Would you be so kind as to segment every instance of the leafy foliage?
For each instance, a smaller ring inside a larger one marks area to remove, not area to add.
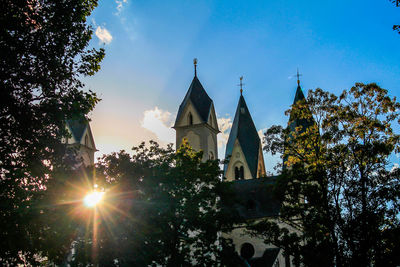
[[[281,213],[282,218],[289,226],[283,227],[271,221],[262,222],[252,228],[255,234],[264,236],[267,242],[272,242],[294,257],[297,264],[301,262],[307,266],[390,266],[399,264],[399,246],[393,241],[400,228],[400,205],[400,173],[397,167],[392,168],[389,157],[399,152],[400,136],[393,130],[398,127],[400,104],[388,96],[387,91],[374,84],[358,83],[348,91],[344,91],[339,97],[319,89],[309,92],[308,98],[293,105],[289,112],[291,116],[288,127],[273,126],[265,134],[265,150],[283,154],[284,164],[283,173],[276,187],[276,192],[281,198],[284,204]]]
[[[221,197],[229,193],[229,184],[221,181],[218,161],[201,162],[203,152],[195,153],[185,142],[176,153],[171,146],[162,149],[156,142],[152,142],[148,148],[143,142],[139,147],[133,147],[134,152],[132,156],[123,151],[103,157],[98,164],[97,177],[103,177],[97,180],[98,184],[106,189],[106,198],[103,205],[98,208],[100,216],[97,228],[97,242],[90,238],[83,241],[82,247],[93,245],[97,247],[97,253],[88,257],[86,250],[81,249],[76,257],[76,261],[85,264],[95,261],[102,266],[109,266],[117,264],[121,266],[144,266],[148,265],[169,266],[217,266],[222,264],[225,254],[222,254],[222,246],[230,244],[222,238],[221,233],[230,229],[235,221],[234,215],[227,209],[222,209]]]
[[[94,93],[82,91],[83,84],[79,79],[86,75],[92,75],[101,68],[99,64],[104,56],[104,50],[87,49],[93,31],[86,23],[86,19],[97,4],[97,0],[89,1],[76,0],[66,1],[31,0],[21,1],[5,0],[1,2],[0,22],[2,26],[0,32],[0,78],[1,82],[0,97],[0,201],[2,205],[0,212],[0,261],[9,264],[35,262],[39,246],[36,242],[44,229],[39,225],[32,225],[32,220],[41,214],[39,209],[34,208],[41,196],[41,191],[45,189],[47,181],[53,178],[56,171],[65,167],[62,158],[65,148],[61,141],[66,135],[65,122],[67,118],[75,118],[92,110],[98,99]]]
[[[400,25],[393,25],[393,30],[398,32],[400,35]],[[396,5],[396,7],[400,7],[400,1],[398,0],[391,0],[392,3]]]

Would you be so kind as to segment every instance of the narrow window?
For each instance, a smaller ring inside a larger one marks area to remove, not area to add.
[[[235,167],[235,180],[238,180],[239,178],[239,171],[238,167]]]
[[[214,156],[212,151],[210,151],[209,154],[209,160],[214,160]]]
[[[189,111],[188,118],[188,125],[193,125],[193,117],[191,113]]]

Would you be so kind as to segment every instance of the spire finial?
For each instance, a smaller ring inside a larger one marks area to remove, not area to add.
[[[197,62],[198,62],[197,58],[194,58],[193,61],[194,67],[195,77],[197,77]]]
[[[297,67],[297,75],[296,73],[297,79],[297,83],[299,87],[300,85],[300,76],[302,76],[302,74],[299,74],[299,71]]]
[[[240,92],[242,96],[243,89],[243,85],[244,85],[242,81],[243,81],[243,76],[241,76],[240,79],[240,84],[237,86],[240,86]]]

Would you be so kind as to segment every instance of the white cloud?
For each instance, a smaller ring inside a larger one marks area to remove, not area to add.
[[[95,33],[97,37],[98,37],[100,41],[106,44],[109,44],[112,40],[113,38],[109,31],[104,27],[100,26],[99,25],[96,29]]]
[[[174,116],[169,111],[165,111],[160,109],[156,105],[156,107],[150,110],[144,111],[143,118],[140,123],[142,127],[150,131],[156,135],[160,142],[167,143],[165,144],[171,143],[175,143],[175,131],[171,128],[173,123]]]
[[[117,8],[117,12],[114,14],[119,15],[122,10],[124,6],[125,3],[126,5],[127,1],[128,0],[116,0],[115,2],[117,5],[116,10]]]
[[[225,117],[221,117],[217,119],[219,129],[221,132],[218,136],[218,147],[222,147],[225,146],[228,140],[230,131],[232,124],[231,118],[229,117],[223,118]]]

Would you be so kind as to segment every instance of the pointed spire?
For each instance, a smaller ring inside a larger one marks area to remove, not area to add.
[[[243,76],[241,76],[240,79],[240,84],[237,86],[240,86],[240,93],[242,96],[243,91],[243,87],[244,83],[242,82],[243,80]]]
[[[197,62],[198,62],[197,58],[195,58],[193,59],[194,69],[195,77],[197,77]]]
[[[300,76],[302,76],[302,74],[299,74],[299,71],[297,67],[297,75],[296,73],[297,79],[297,83],[299,87],[300,85]]]
[[[233,121],[226,148],[225,158],[231,157],[237,139],[243,152],[245,160],[246,161],[251,174],[251,178],[256,178],[257,174],[259,151],[261,145],[259,136],[250,113],[243,95],[241,95],[239,99],[234,119]],[[225,163],[224,169],[225,175],[229,164],[226,164]]]

